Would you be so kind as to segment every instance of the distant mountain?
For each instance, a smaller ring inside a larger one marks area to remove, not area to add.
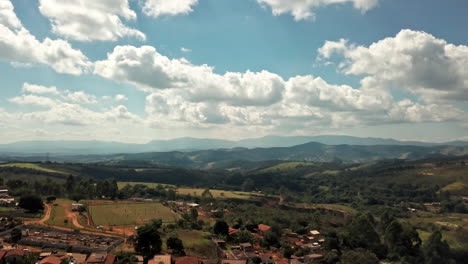
[[[50,157],[51,161],[65,162],[98,163],[106,165],[114,165],[134,167],[172,167],[206,169],[212,168],[227,169],[239,167],[243,168],[245,163],[248,167],[256,167],[255,163],[259,164],[275,163],[272,161],[294,161],[327,162],[360,163],[390,159],[397,159],[414,160],[427,158],[450,157],[468,155],[468,146],[420,146],[398,145],[327,145],[314,142],[289,147],[257,148],[250,149],[244,148],[231,148],[182,152],[178,151],[117,154],[105,155],[67,155]],[[0,156],[0,160],[43,161],[41,156],[20,158],[8,156]]]
[[[374,145],[419,146],[442,146],[446,145],[455,146],[468,146],[468,142],[460,141],[455,141],[444,143],[432,143],[412,141],[400,141],[392,139],[372,138],[364,138],[348,136],[328,135],[322,135],[320,136],[270,136],[234,141],[218,139],[182,138],[167,140],[155,140],[145,144],[136,144],[115,142],[97,141],[25,141],[7,144],[0,144],[0,154],[23,156],[27,155],[36,154],[45,156],[48,152],[51,155],[74,155],[81,154],[94,155],[122,153],[161,152],[178,151],[187,152],[191,151],[230,148],[257,148],[290,147],[311,142],[315,142],[328,145],[343,145],[370,146]]]

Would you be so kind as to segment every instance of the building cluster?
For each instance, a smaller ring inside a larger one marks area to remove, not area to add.
[[[280,250],[271,246],[270,251],[261,250],[259,244],[245,243],[241,243],[229,246],[229,250],[227,250],[227,246],[225,241],[220,239],[214,238],[213,241],[219,248],[224,249],[224,259],[220,262],[223,264],[253,264],[252,260],[256,258],[261,258],[261,264],[271,264],[284,262],[290,264],[293,262],[296,264],[307,263],[320,263],[323,259],[323,244],[325,241],[318,230],[313,230],[305,235],[301,235],[292,232],[284,234],[281,240],[286,242],[296,248],[302,248],[307,254],[301,257],[293,257],[290,263],[279,254]],[[271,230],[270,226],[263,224],[259,224],[255,234],[258,238],[262,238],[267,232]],[[228,234],[233,235],[241,230],[230,228]]]
[[[45,248],[50,248],[66,250],[72,250],[75,252],[108,252],[123,242],[122,238],[75,232],[66,231],[58,229],[34,226],[22,226],[20,227],[22,235],[21,238],[18,242],[18,244],[29,246]],[[10,234],[5,234],[4,238],[8,238]]]
[[[8,189],[0,189],[0,206],[7,207],[12,207],[16,206],[15,198],[11,196]]]
[[[27,249],[9,249],[5,250],[0,250],[0,263],[9,264],[38,263],[36,264],[114,264],[116,261],[116,256],[112,254],[106,253],[93,253],[89,255],[85,254],[75,253],[61,252],[53,251],[55,252],[48,251],[40,252],[38,255],[37,252],[32,252]]]

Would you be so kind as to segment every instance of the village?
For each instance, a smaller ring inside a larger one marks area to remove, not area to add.
[[[0,263],[22,264],[27,263],[52,264],[116,264],[119,258],[118,253],[122,253],[122,248],[132,248],[135,242],[135,233],[123,236],[117,231],[101,226],[95,226],[93,231],[77,228],[73,230],[47,224],[57,204],[46,204],[43,219],[36,221],[17,222],[8,226],[0,234],[0,239],[3,248],[0,252]],[[292,232],[285,232],[280,239],[281,243],[286,243],[292,247],[301,248],[308,254],[298,257],[284,254],[279,248],[272,247],[264,248],[257,242],[262,240],[267,233],[271,231],[272,227],[265,224],[258,224],[251,234],[253,239],[249,242],[237,243],[230,238],[243,230],[237,228],[229,227],[227,236],[221,236],[212,234],[210,240],[217,253],[217,257],[208,259],[203,257],[168,253],[155,255],[152,259],[146,261],[151,264],[209,264],[255,264],[320,263],[323,259],[324,253],[323,248],[324,238],[318,230],[312,230],[302,235]],[[179,201],[169,201],[165,203],[174,213],[179,214],[189,213],[194,210],[200,215],[213,219],[218,210],[204,209],[199,203]],[[72,213],[78,215],[85,204],[75,202],[69,205]],[[8,206],[14,209],[14,198],[8,195],[8,190],[3,190],[0,194],[8,200]],[[136,198],[129,199],[128,203],[133,202],[143,205],[150,205],[155,202],[149,199],[142,200]],[[143,263],[143,256],[134,254],[135,263]],[[21,230],[20,234],[15,234],[16,230]],[[120,230],[116,226],[114,230]]]

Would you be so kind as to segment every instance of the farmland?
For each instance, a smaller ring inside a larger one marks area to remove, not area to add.
[[[58,199],[53,203],[51,212],[50,217],[46,222],[47,225],[57,226],[69,228],[73,228],[72,222],[69,219],[66,212],[71,210],[71,203],[73,203],[69,200],[63,199]]]
[[[149,188],[156,188],[159,184],[165,188],[175,188],[178,195],[189,195],[198,197],[202,195],[202,194],[206,189],[201,188],[197,188],[183,187],[177,188],[173,185],[165,184],[154,183],[144,182],[118,182],[118,188],[121,189],[127,185],[134,186],[138,184],[147,186]],[[228,199],[241,199],[246,200],[258,197],[263,195],[255,193],[236,191],[215,190],[210,189],[210,193],[212,194],[214,198],[223,199],[223,198]]]
[[[155,188],[158,186],[162,186],[165,188],[171,187],[175,187],[174,185],[166,184],[155,183],[145,182],[118,182],[118,188],[121,189],[127,185],[133,186],[138,185],[144,185],[148,187],[149,188]]]
[[[46,168],[37,164],[29,163],[7,163],[9,164],[4,164],[0,165],[0,167],[16,167],[21,168],[32,169],[45,172],[54,173],[58,173],[63,174],[63,172],[57,170]]]
[[[122,226],[139,225],[147,223],[154,219],[161,219],[165,222],[173,222],[178,219],[178,215],[160,203],[108,203],[106,204],[93,204],[89,205],[89,210],[92,220],[95,225],[110,226]]]
[[[218,198],[223,199],[221,198],[232,199],[242,199],[247,200],[260,195],[258,194],[246,192],[234,191],[212,190],[210,189],[210,193],[212,194],[214,198]],[[197,188],[179,188],[175,191],[180,195],[184,195],[201,196],[205,189]]]

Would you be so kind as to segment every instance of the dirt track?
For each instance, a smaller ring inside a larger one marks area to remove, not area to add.
[[[45,209],[46,211],[44,215],[40,220],[32,221],[26,221],[23,223],[28,224],[34,224],[45,225],[45,221],[46,223],[50,218],[52,208],[51,207],[49,204],[43,204],[45,205]]]

